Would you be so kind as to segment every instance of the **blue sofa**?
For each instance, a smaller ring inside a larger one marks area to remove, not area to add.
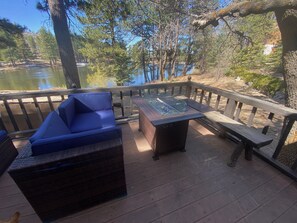
[[[114,114],[112,108],[112,102],[111,93],[107,92],[100,93],[82,93],[70,95],[68,99],[61,103],[61,104],[58,108],[58,112],[54,111],[49,114],[36,133],[30,138],[32,153],[33,156],[49,153],[90,144],[92,144],[112,139],[121,138],[121,129],[116,126]]]

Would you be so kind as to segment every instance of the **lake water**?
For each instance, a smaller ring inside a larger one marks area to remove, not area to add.
[[[66,87],[63,73],[62,68],[42,67],[28,67],[25,69],[0,71],[0,90],[41,90],[55,88],[64,88]],[[102,87],[112,87],[117,85],[112,78],[100,78],[100,82],[96,83],[88,83],[87,78],[92,72],[87,66],[82,67],[78,67],[79,75],[80,77],[81,87],[84,88],[95,86]],[[144,77],[141,71],[137,74],[133,74],[133,83],[128,85],[139,85],[144,84]],[[167,73],[164,74],[167,76]],[[179,69],[181,69],[181,65]]]

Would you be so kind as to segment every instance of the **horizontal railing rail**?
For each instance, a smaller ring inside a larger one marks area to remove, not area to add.
[[[282,154],[287,141],[293,135],[290,132],[297,118],[297,111],[279,104],[240,94],[208,86],[190,81],[185,82],[176,82],[153,84],[149,84],[138,86],[129,86],[106,88],[99,88],[77,89],[53,90],[0,94],[0,128],[8,131],[11,137],[17,137],[28,136],[34,132],[41,124],[49,112],[55,110],[63,100],[67,99],[68,95],[76,93],[91,92],[112,92],[114,110],[117,120],[120,122],[133,118],[138,113],[132,102],[132,96],[139,96],[163,94],[168,95],[183,95],[198,102],[209,106],[227,116],[252,128],[259,129],[259,134],[268,134],[274,136],[274,143],[270,146],[254,151],[261,157],[291,176],[296,176],[297,162],[297,157],[293,158],[293,164],[289,166],[280,162],[279,158]]]

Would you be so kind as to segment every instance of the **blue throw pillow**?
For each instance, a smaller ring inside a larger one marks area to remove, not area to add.
[[[34,135],[29,139],[31,143],[39,139],[43,139],[52,137],[64,135],[69,134],[71,133],[69,129],[64,122],[57,113],[58,112],[53,111],[48,115],[40,127]]]
[[[69,127],[70,127],[73,119],[75,115],[75,99],[71,97],[69,98],[61,103],[62,104],[58,107],[59,113],[59,114],[62,119],[67,125]]]
[[[94,111],[107,110],[112,109],[112,100],[111,93],[109,92],[98,92],[94,93],[81,93],[70,95],[70,97],[74,97],[76,99],[75,106],[77,112],[80,113],[84,113]]]

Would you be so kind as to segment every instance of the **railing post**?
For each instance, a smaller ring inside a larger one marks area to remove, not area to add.
[[[283,130],[281,135],[277,146],[273,155],[273,159],[277,159],[278,155],[279,155],[282,148],[292,128],[295,121],[294,119],[289,119],[291,118],[286,117],[284,123],[284,125]]]
[[[189,98],[191,97],[192,88],[191,77],[190,75],[188,78],[188,81],[186,91],[186,97]]]

